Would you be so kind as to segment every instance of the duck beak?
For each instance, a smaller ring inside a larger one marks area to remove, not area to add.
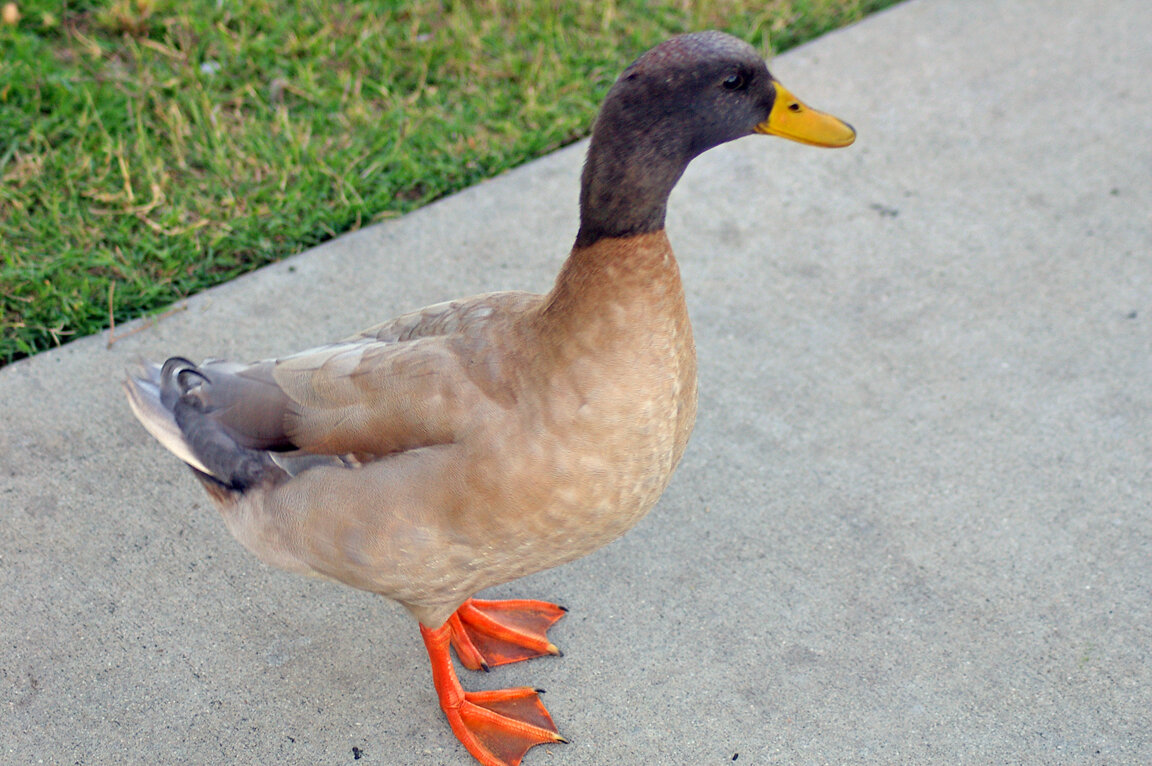
[[[756,125],[754,132],[778,136],[809,145],[824,147],[846,147],[854,142],[856,134],[852,127],[834,116],[812,109],[797,99],[781,83],[773,81],[776,97],[768,119]]]

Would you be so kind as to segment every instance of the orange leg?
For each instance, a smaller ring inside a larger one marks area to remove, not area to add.
[[[545,655],[561,655],[560,650],[546,639],[546,633],[550,626],[565,615],[566,609],[547,602],[527,600],[509,600],[497,601],[469,599],[449,619],[452,644],[462,664],[470,670],[480,670]]]
[[[480,692],[465,692],[456,675],[449,650],[453,637],[452,625],[447,622],[436,630],[419,625],[430,658],[434,684],[443,710],[457,738],[483,766],[518,766],[524,754],[532,747],[539,744],[567,742],[559,734],[548,712],[539,698],[537,690],[522,688]]]

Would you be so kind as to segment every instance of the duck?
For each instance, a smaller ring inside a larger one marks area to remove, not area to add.
[[[532,746],[565,742],[534,688],[466,692],[451,657],[471,671],[561,653],[546,634],[567,610],[549,601],[477,599],[479,591],[582,557],[625,534],[657,503],[684,452],[698,412],[695,346],[679,269],[664,227],[668,196],[692,159],[712,147],[757,133],[822,147],[847,147],[856,137],[850,124],[807,106],[775,79],[753,46],[724,32],[706,31],[673,37],[642,54],[614,81],[594,124],[581,177],[579,229],[549,293],[496,292],[445,302],[408,313],[327,345],[255,363],[170,357],[161,364],[139,362],[123,383],[131,409],[145,429],[193,471],[237,541],[264,562],[287,571],[326,578],[400,602],[417,622],[431,665],[432,682],[443,713],[461,744],[483,766],[517,766]]]

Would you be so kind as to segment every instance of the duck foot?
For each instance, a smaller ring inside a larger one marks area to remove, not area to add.
[[[534,745],[567,742],[558,732],[548,712],[539,698],[537,689],[523,688],[478,692],[467,692],[463,690],[452,664],[449,648],[453,640],[453,630],[448,622],[439,628],[432,630],[419,625],[431,662],[434,684],[442,708],[457,738],[483,766],[518,766],[524,754]]]
[[[566,609],[547,602],[528,600],[508,600],[498,601],[469,599],[451,616],[446,624],[451,628],[451,642],[461,663],[470,670],[487,670],[493,667],[545,655],[561,655],[561,651],[546,638],[547,630],[566,613]]]

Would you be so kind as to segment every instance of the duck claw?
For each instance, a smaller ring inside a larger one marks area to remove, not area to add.
[[[449,652],[454,632],[448,622],[436,630],[420,626],[432,667],[433,679],[441,707],[459,741],[484,766],[518,766],[525,753],[535,745],[568,742],[557,731],[550,715],[540,699],[538,691],[531,688],[517,688],[491,691],[465,692],[459,682]]]
[[[531,747],[541,744],[567,742],[558,732],[548,712],[533,689],[520,688],[483,692],[466,692],[464,702],[456,711],[444,710],[459,740],[484,764],[486,755],[494,759],[494,764],[516,766]],[[479,745],[480,753],[475,752],[474,745]]]
[[[469,599],[448,620],[451,632],[451,642],[462,665],[472,670],[487,670],[493,667],[546,655],[562,656],[561,651],[546,638],[547,630],[567,613],[567,609],[548,602],[529,600],[491,600]]]

